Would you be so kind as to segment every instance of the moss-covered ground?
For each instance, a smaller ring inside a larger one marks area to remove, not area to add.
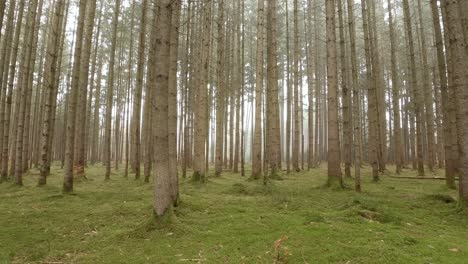
[[[264,188],[262,181],[251,181],[236,174],[226,173],[220,178],[209,177],[206,184],[197,184],[187,179],[181,179],[181,203],[164,225],[153,225],[151,204],[153,197],[152,185],[133,180],[133,174],[126,180],[121,172],[113,174],[110,181],[104,181],[104,169],[100,167],[87,168],[87,180],[76,181],[74,194],[66,195],[61,193],[62,171],[55,167],[46,187],[37,187],[37,170],[25,176],[25,187],[15,187],[12,182],[0,183],[0,263],[276,263],[362,263],[468,263],[468,211],[457,209],[456,191],[446,188],[442,180],[393,179],[390,172],[382,176],[380,182],[372,183],[368,168],[363,171],[363,193],[354,193],[352,179],[346,179],[347,189],[339,190],[326,188],[326,167],[282,176],[282,180],[276,180]],[[416,176],[413,172],[406,170],[404,176]]]

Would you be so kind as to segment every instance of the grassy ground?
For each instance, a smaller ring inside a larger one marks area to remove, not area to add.
[[[371,183],[368,170],[364,170],[363,194],[355,194],[350,187],[344,190],[332,190],[322,187],[326,180],[325,169],[288,175],[266,188],[259,182],[254,182],[233,174],[226,174],[220,178],[210,178],[206,185],[199,185],[181,179],[181,206],[175,210],[170,222],[164,227],[150,228],[152,192],[152,185],[130,179],[124,179],[121,174],[114,174],[111,181],[105,182],[102,168],[88,168],[88,180],[76,183],[74,195],[61,195],[62,172],[55,168],[47,186],[43,188],[36,187],[36,175],[26,176],[24,187],[19,188],[9,183],[0,184],[0,263],[40,263],[47,262],[70,263],[273,263],[277,258],[282,263],[468,263],[468,211],[456,211],[456,203],[449,197],[456,197],[456,191],[446,189],[442,180],[395,179],[385,175],[379,183]],[[352,181],[348,179],[347,184],[352,187]],[[413,175],[410,171],[404,175]]]

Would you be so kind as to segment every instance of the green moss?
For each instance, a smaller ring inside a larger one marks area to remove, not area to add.
[[[123,170],[113,174],[110,181],[104,181],[104,168],[100,166],[86,168],[87,181],[75,182],[74,195],[61,194],[63,171],[54,166],[46,186],[36,188],[37,170],[24,177],[24,186],[18,189],[10,182],[0,184],[0,263],[60,262],[65,263],[180,263],[188,262],[217,263],[273,263],[276,259],[286,260],[290,263],[376,263],[441,263],[465,263],[468,258],[468,213],[466,209],[457,210],[456,202],[445,202],[447,197],[457,197],[456,191],[444,187],[445,183],[439,180],[417,180],[382,177],[379,184],[372,184],[370,169],[365,166],[362,171],[362,193],[358,194],[350,189],[336,190],[322,187],[327,183],[326,167],[282,176],[282,181],[271,181],[265,187],[261,181],[249,181],[237,174],[224,173],[220,178],[210,177],[205,184],[193,184],[190,179],[180,179],[180,204],[162,218],[156,219],[152,211],[153,185],[123,178]],[[416,176],[416,172],[405,170],[404,176]],[[345,179],[344,185],[353,186],[353,179]]]
[[[344,187],[343,183],[343,179],[340,175],[339,177],[328,177],[327,180],[327,187],[337,190],[345,188]]]
[[[206,176],[205,175],[198,172],[193,172],[192,178],[192,182],[197,183],[205,183],[206,179]]]

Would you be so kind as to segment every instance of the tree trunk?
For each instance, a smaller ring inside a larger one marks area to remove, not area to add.
[[[461,166],[459,169],[460,183],[459,188],[460,200],[465,207],[468,201],[468,120],[466,117],[468,114],[468,58],[465,48],[466,43],[464,43],[462,21],[458,7],[457,0],[442,0],[442,5],[445,6],[448,29],[448,39],[445,39],[448,43],[454,65],[452,70],[453,78],[453,84],[452,88],[456,95],[457,104],[458,104],[457,110],[460,117],[457,121],[457,127],[459,139],[460,162]]]
[[[262,169],[262,117],[263,81],[264,81],[263,75],[264,53],[264,49],[263,49],[265,41],[264,26],[264,0],[258,0],[258,4],[257,31],[256,70],[255,105],[255,123],[253,143],[252,158],[252,179],[258,179],[261,177]]]
[[[447,72],[447,68],[445,60],[444,47],[441,30],[439,9],[437,5],[437,0],[431,0],[431,7],[435,36],[436,47],[439,78],[440,84],[441,100],[443,116],[442,124],[443,128],[445,159],[445,171],[446,185],[450,188],[455,188],[455,170],[456,162],[452,154],[451,138],[450,123],[450,116],[448,88],[447,86],[448,82],[446,72]]]
[[[268,0],[267,19],[267,98],[266,112],[267,118],[267,129],[268,159],[270,174],[266,172],[263,174],[266,176],[263,183],[267,184],[269,178],[274,178],[278,176],[279,165],[278,161],[280,157],[280,137],[279,114],[277,71],[277,49],[276,18],[276,0]]]
[[[76,34],[76,40],[73,63],[72,82],[68,103],[67,122],[65,154],[65,172],[63,188],[63,192],[73,192],[73,167],[74,155],[75,133],[75,125],[77,105],[79,90],[79,81],[81,66],[81,59],[84,29],[84,25],[86,14],[86,0],[80,0],[79,7],[78,24]]]
[[[378,120],[377,111],[377,93],[374,79],[376,78],[374,72],[373,74],[371,59],[371,46],[369,32],[368,19],[367,0],[363,0],[362,3],[363,27],[365,47],[366,67],[366,84],[368,92],[368,111],[369,115],[368,130],[369,135],[368,138],[368,159],[372,167],[372,176],[374,181],[379,181],[378,150],[378,133],[379,133],[377,124]]]
[[[359,193],[361,190],[360,170],[361,164],[361,159],[362,159],[360,150],[361,146],[361,131],[360,102],[360,96],[359,71],[356,52],[356,36],[355,27],[354,4],[354,0],[347,0],[348,14],[348,22],[350,35],[351,57],[351,61],[352,83],[353,87],[352,91],[353,95],[353,117],[354,145],[354,158],[355,180],[355,190]]]
[[[156,43],[154,57],[155,62],[154,73],[154,83],[149,83],[157,96],[153,97],[155,118],[154,119],[158,125],[155,129],[155,140],[158,150],[155,154],[155,175],[154,198],[153,206],[156,216],[160,217],[164,215],[171,205],[170,181],[169,144],[169,131],[168,129],[169,123],[168,119],[169,115],[169,75],[171,63],[170,53],[171,43],[171,29],[172,7],[169,0],[161,0],[156,2],[155,7],[156,24],[155,37]],[[149,152],[147,155],[151,155]]]
[[[115,58],[116,48],[117,34],[117,30],[119,19],[120,6],[121,0],[116,0],[114,11],[114,15],[112,25],[112,38],[110,50],[109,72],[108,75],[109,75],[107,85],[108,86],[107,93],[106,105],[105,128],[105,134],[104,151],[106,167],[105,178],[106,180],[110,179],[111,167],[111,129],[112,115],[114,87],[114,72]],[[115,162],[118,162],[117,158]],[[114,129],[118,129],[117,127]]]
[[[223,166],[223,146],[224,124],[225,94],[224,96],[225,86],[225,72],[224,68],[225,60],[225,52],[224,48],[225,44],[224,9],[224,0],[220,0],[218,6],[218,48],[217,52],[218,56],[217,71],[217,84],[216,107],[216,147],[215,170],[215,175],[220,176],[222,172]]]
[[[412,93],[412,98],[414,111],[416,122],[417,160],[418,176],[424,176],[423,149],[423,139],[422,130],[423,124],[422,122],[421,95],[419,91],[419,87],[417,81],[416,67],[414,47],[413,38],[413,34],[411,26],[411,18],[408,0],[403,0],[403,4],[405,23],[408,39],[410,62],[410,68],[411,74],[410,81],[410,85]]]
[[[55,7],[54,16],[51,24],[52,26],[52,32],[49,33],[47,48],[47,53],[44,82],[45,84],[45,94],[44,114],[42,124],[41,151],[41,158],[40,175],[38,185],[45,185],[50,172],[51,156],[50,142],[53,136],[49,133],[51,129],[54,100],[56,101],[58,97],[54,97],[58,88],[56,85],[56,73],[61,70],[57,69],[58,63],[58,52],[60,48],[61,32],[61,26],[65,4],[66,3],[62,0],[55,3]]]
[[[298,10],[298,4],[297,0],[294,0],[294,57],[293,61],[294,85],[294,90],[293,94],[294,100],[294,130],[293,143],[292,164],[293,168],[296,172],[300,172],[299,163],[299,154],[300,126],[299,121],[300,123],[299,116],[299,47]]]
[[[28,28],[26,32],[22,52],[22,56],[20,64],[20,69],[17,86],[18,92],[16,114],[16,129],[13,135],[16,136],[14,147],[15,164],[14,168],[15,180],[16,185],[23,185],[22,179],[23,167],[23,156],[23,137],[25,130],[25,120],[27,105],[30,98],[28,98],[28,81],[31,69],[30,61],[33,47],[34,37],[35,20],[37,8],[37,0],[33,0],[29,5],[28,10],[28,16],[26,22]],[[12,167],[13,169],[13,162]]]
[[[315,149],[314,166],[318,167],[320,162],[321,156],[321,150],[320,139],[322,135],[320,127],[321,127],[321,102],[320,104],[321,96],[322,82],[321,78],[320,63],[320,29],[321,31],[320,24],[318,21],[319,17],[319,10],[318,1],[314,1],[314,16],[315,38],[314,42],[315,48],[315,78],[316,82],[315,93],[315,132],[314,147]]]
[[[80,64],[81,65],[79,81],[79,93],[78,97],[76,126],[75,145],[75,168],[78,175],[84,174],[85,170],[85,163],[86,155],[85,151],[86,119],[87,105],[88,81],[91,51],[92,49],[92,40],[94,25],[94,20],[96,8],[96,0],[87,0],[87,12],[85,22],[83,45],[83,51]]]
[[[336,44],[335,11],[335,0],[326,0],[326,18],[327,68],[328,98],[327,97],[328,105],[328,185],[331,186],[337,185],[343,187],[340,163],[340,151],[338,115],[338,97],[337,60],[336,56],[337,52]]]
[[[12,41],[3,41],[3,43],[0,60],[0,102],[0,176],[0,182],[7,180],[7,174],[3,175],[2,171],[2,167],[4,162],[8,163],[8,157],[4,157],[2,153],[5,146],[8,150],[8,144],[9,124],[7,127],[7,119],[10,119],[6,115],[8,100],[7,94],[8,86],[9,66],[11,54],[15,50],[12,50]],[[10,3],[5,33],[3,36],[6,39],[13,39],[14,23],[16,1],[12,0]]]
[[[191,149],[189,142],[190,131],[191,109],[190,107],[191,103],[191,93],[189,87],[189,75],[190,71],[189,66],[191,55],[190,51],[191,49],[191,19],[191,11],[192,7],[191,0],[188,0],[187,14],[186,15],[187,20],[185,50],[185,61],[182,65],[182,85],[184,93],[184,119],[183,142],[183,146],[182,169],[182,177],[185,178],[190,155]]]
[[[168,144],[170,189],[171,199],[175,206],[177,206],[179,201],[178,177],[177,162],[177,120],[178,116],[177,103],[177,78],[178,62],[179,34],[179,24],[181,8],[181,4],[180,0],[176,0],[171,6],[172,12],[170,34],[170,47],[168,89]]]
[[[146,31],[148,0],[143,0],[141,7],[141,14],[140,29],[138,49],[137,78],[134,98],[133,105],[133,114],[131,135],[132,143],[132,167],[135,173],[135,179],[140,179],[140,173],[141,141],[141,108],[144,71],[145,63]]]
[[[201,44],[201,55],[200,68],[197,74],[198,74],[199,81],[197,89],[197,105],[195,108],[195,119],[194,148],[195,150],[193,180],[196,181],[205,182],[205,177],[206,169],[205,162],[207,130],[206,124],[207,120],[207,104],[208,106],[207,97],[207,85],[209,65],[210,37],[211,21],[211,0],[204,0],[203,23],[203,30]]]
[[[393,8],[390,0],[388,0],[389,20],[390,33],[391,55],[391,64],[392,86],[392,104],[393,108],[394,128],[394,138],[396,171],[397,174],[400,174],[403,164],[402,156],[403,152],[401,138],[400,113],[399,101],[400,97],[400,91],[399,89],[400,81],[398,73],[398,68],[396,54],[398,48],[396,42],[396,34],[394,26],[393,15]]]
[[[153,158],[153,129],[152,124],[153,116],[153,110],[152,106],[153,98],[153,90],[150,85],[147,85],[145,92],[145,100],[143,112],[143,133],[144,155],[144,181],[148,184],[151,173]],[[154,12],[153,16],[151,36],[149,53],[148,57],[147,76],[147,84],[154,83],[155,76],[154,71],[155,63],[156,63],[154,54],[156,45],[156,20],[157,18]]]
[[[343,157],[345,165],[345,176],[349,178],[351,177],[352,143],[353,137],[353,132],[351,128],[351,123],[352,117],[350,108],[352,107],[351,103],[351,94],[348,87],[349,81],[348,71],[347,52],[345,42],[345,38],[343,12],[342,0],[338,0],[337,3],[338,7],[339,23],[340,47],[341,76],[342,93],[343,121],[343,151],[344,149]]]
[[[432,88],[431,86],[427,52],[426,41],[426,37],[424,25],[423,16],[421,5],[421,0],[416,1],[418,5],[419,21],[420,28],[421,48],[421,54],[423,67],[422,72],[424,104],[426,109],[426,113],[425,117],[426,121],[427,149],[428,161],[428,167],[430,171],[434,171],[434,165],[436,157],[435,150],[434,151],[435,143],[434,118],[434,112],[433,105],[434,105]]]

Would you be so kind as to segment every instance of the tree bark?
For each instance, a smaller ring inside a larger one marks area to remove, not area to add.
[[[355,190],[359,193],[361,190],[360,170],[361,164],[361,159],[362,159],[360,150],[361,146],[361,129],[360,100],[360,96],[359,71],[356,52],[356,36],[355,27],[354,4],[354,0],[347,0],[348,14],[348,22],[350,38],[351,54],[351,63],[352,81],[353,89],[352,87],[353,99],[353,117],[354,145],[354,158],[355,180]]]
[[[368,92],[368,114],[369,112],[368,132],[369,136],[368,137],[368,159],[372,167],[372,176],[374,181],[379,181],[378,151],[378,133],[379,133],[377,124],[378,120],[377,111],[377,93],[375,85],[375,75],[373,72],[371,58],[371,47],[369,31],[368,20],[367,0],[361,2],[362,7],[363,25],[365,47],[366,67],[366,84]]]
[[[292,162],[293,170],[297,172],[301,171],[300,170],[299,165],[299,144],[300,136],[299,103],[299,45],[298,12],[298,4],[297,0],[294,0],[294,51],[293,66],[294,80],[293,78],[294,86],[293,94],[294,102],[294,128],[293,145]]]
[[[258,0],[258,7],[257,28],[256,73],[255,102],[255,123],[253,143],[252,158],[252,179],[258,179],[261,177],[262,169],[262,112],[263,90],[264,75],[263,73],[264,55],[264,51],[263,47],[265,42],[264,21],[264,0]]]
[[[81,66],[81,59],[84,29],[84,25],[86,14],[86,8],[87,0],[80,0],[79,7],[78,24],[76,34],[76,41],[74,55],[72,75],[72,83],[68,103],[67,122],[65,154],[65,173],[63,187],[63,192],[73,192],[73,167],[74,155],[75,133],[75,125],[77,105],[79,90],[79,81]]]
[[[452,88],[456,95],[458,116],[459,114],[460,118],[457,118],[457,127],[459,139],[460,164],[459,173],[460,179],[459,190],[460,200],[465,207],[468,201],[468,119],[465,118],[468,114],[468,56],[465,49],[466,44],[463,37],[463,33],[462,20],[459,12],[457,0],[442,0],[442,5],[445,6],[448,30],[448,39],[445,39],[448,43],[454,65],[452,70],[453,78],[453,84]]]
[[[80,63],[81,67],[79,81],[79,93],[78,97],[76,126],[75,147],[75,167],[77,175],[81,175],[85,173],[85,161],[86,157],[85,148],[85,144],[86,128],[85,124],[88,117],[86,118],[87,106],[88,81],[90,61],[92,46],[92,40],[94,25],[94,20],[96,8],[96,0],[87,0],[87,12],[85,22],[83,41],[83,52],[81,58],[82,62]]]
[[[198,74],[199,81],[197,89],[197,105],[195,108],[195,114],[194,147],[195,151],[194,155],[193,180],[196,181],[205,182],[206,166],[205,162],[207,130],[206,121],[207,123],[207,108],[208,104],[207,99],[208,96],[207,91],[207,85],[209,65],[210,36],[211,22],[211,0],[203,0],[204,6],[202,26],[203,30],[201,44],[201,55],[200,68],[197,74]]]
[[[106,167],[105,176],[106,180],[110,179],[111,169],[111,135],[112,129],[111,129],[113,101],[114,93],[114,73],[115,57],[116,49],[117,33],[117,29],[119,21],[119,17],[120,7],[121,0],[116,0],[114,10],[114,15],[112,25],[112,38],[110,50],[109,72],[108,83],[107,95],[106,104],[105,127],[105,134],[104,151]]]
[[[225,37],[224,4],[224,0],[220,0],[218,6],[218,29],[217,57],[217,84],[216,107],[216,147],[215,170],[215,175],[220,176],[222,172],[223,166],[223,146],[224,124],[225,95],[224,96],[225,86],[225,71],[224,67],[225,61]]]
[[[45,185],[50,172],[51,156],[50,141],[52,140],[52,136],[50,133],[52,122],[52,115],[53,111],[52,107],[57,99],[56,95],[56,91],[58,88],[56,85],[56,75],[59,70],[57,67],[58,65],[58,52],[60,48],[61,36],[61,26],[65,4],[64,0],[60,0],[55,3],[54,16],[51,24],[52,26],[52,31],[48,38],[44,83],[45,83],[45,94],[44,114],[42,124],[41,151],[41,158],[40,175],[38,185]]]
[[[1,168],[3,163],[3,159],[5,159],[2,154],[5,145],[8,148],[9,141],[5,141],[5,136],[8,138],[9,131],[5,129],[6,125],[6,121],[7,117],[5,116],[7,108],[7,94],[8,86],[9,66],[11,54],[13,52],[12,47],[12,41],[3,41],[2,50],[0,53],[0,107],[0,174],[1,174]],[[2,36],[6,39],[12,39],[14,32],[14,22],[16,2],[14,0],[10,2],[5,32],[6,33]],[[7,180],[6,176],[1,175],[0,177],[0,182]]]
[[[171,63],[171,24],[173,12],[170,0],[161,0],[156,2],[155,7],[156,24],[157,29],[155,30],[156,50],[154,54],[156,63],[154,69],[154,83],[149,83],[157,96],[154,97],[154,106],[155,120],[158,125],[155,129],[155,140],[158,150],[155,154],[155,176],[154,199],[153,206],[156,216],[160,217],[164,215],[171,206],[171,182],[169,152],[169,101],[169,92],[170,86],[169,79]]]
[[[177,163],[177,120],[178,116],[177,101],[177,81],[178,59],[180,15],[181,9],[181,0],[171,1],[171,10],[172,12],[171,17],[170,40],[169,75],[168,82],[168,144],[170,189],[171,199],[175,206],[177,206],[179,201],[178,176]]]
[[[440,83],[441,100],[443,116],[442,125],[443,126],[445,159],[445,171],[446,185],[450,188],[455,188],[455,170],[456,162],[452,154],[451,138],[450,121],[449,97],[448,93],[447,66],[445,60],[444,46],[441,29],[439,9],[437,5],[437,0],[431,0],[431,7],[436,45],[438,69],[438,76]]]
[[[328,105],[328,185],[331,186],[337,185],[341,187],[343,186],[340,162],[340,151],[338,115],[338,91],[337,68],[337,56],[336,39],[335,6],[335,0],[326,0],[326,18],[327,68],[328,98],[327,97]]]
[[[280,159],[280,136],[279,113],[277,70],[277,56],[276,11],[276,0],[268,0],[267,17],[267,96],[266,114],[267,118],[267,134],[266,138],[268,143],[268,163],[270,171],[269,174],[265,172],[264,184],[268,183],[269,178],[276,178],[278,175],[280,165],[277,163]]]
[[[133,103],[132,134],[131,138],[132,140],[132,167],[135,173],[135,179],[140,179],[141,137],[141,108],[142,96],[143,82],[145,63],[146,31],[148,0],[143,0],[141,7],[141,12],[140,29],[138,49],[137,78],[136,83],[135,94]]]
[[[400,81],[398,73],[398,69],[396,53],[398,48],[396,42],[396,34],[394,25],[393,14],[393,8],[390,0],[388,0],[389,20],[390,34],[391,56],[391,64],[392,86],[392,101],[394,124],[394,138],[396,171],[397,174],[400,174],[403,164],[403,152],[401,138],[400,113],[400,108],[399,104],[400,96]]]
[[[14,146],[15,150],[14,152],[15,160],[14,167],[15,181],[16,185],[23,185],[22,177],[23,171],[23,157],[23,146],[23,136],[25,131],[26,109],[28,102],[28,81],[31,69],[30,63],[32,50],[33,49],[35,21],[38,2],[35,0],[29,3],[28,12],[28,16],[26,22],[28,28],[25,33],[25,37],[23,45],[19,76],[17,87],[18,91],[16,114],[16,129],[14,135],[16,138]],[[13,169],[13,162],[12,167]]]
[[[343,157],[345,165],[345,176],[349,178],[351,177],[352,143],[353,137],[353,132],[351,128],[351,122],[352,118],[350,109],[352,106],[351,98],[351,94],[348,87],[349,83],[347,53],[345,42],[345,38],[343,12],[342,0],[338,0],[337,3],[338,7],[339,23],[340,47],[341,76],[341,77],[343,117],[342,118],[343,122],[342,126],[343,130]]]
[[[413,105],[416,122],[416,128],[417,162],[418,176],[424,176],[424,170],[423,147],[423,140],[422,129],[423,125],[422,121],[421,96],[418,85],[416,75],[417,77],[416,68],[415,55],[413,39],[413,33],[411,23],[411,16],[409,7],[408,0],[403,0],[403,4],[405,23],[408,39],[410,62],[410,68],[411,74],[410,81],[410,85],[412,93],[412,105]]]

